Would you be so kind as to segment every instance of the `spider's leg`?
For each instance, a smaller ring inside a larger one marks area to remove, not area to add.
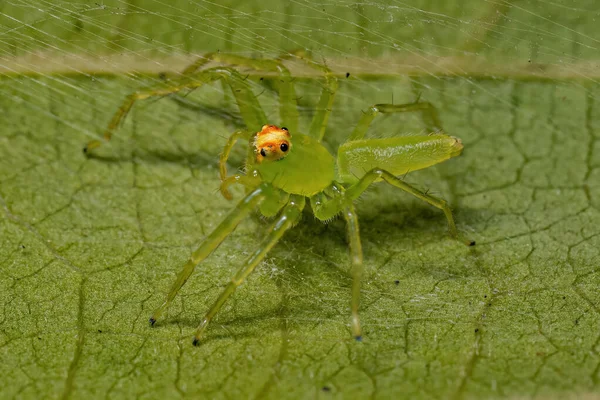
[[[268,234],[259,247],[248,257],[209,310],[200,324],[194,336],[193,344],[198,345],[203,334],[211,320],[218,312],[226,301],[254,270],[259,263],[279,240],[287,230],[291,228],[300,218],[305,204],[305,198],[300,196],[293,196],[284,208],[279,216],[270,229]]]
[[[226,199],[231,200],[232,196],[228,189],[230,185],[236,184],[240,184],[248,188],[246,189],[256,187],[260,180],[255,177],[246,175],[236,174],[231,176],[227,177],[221,181],[220,189],[219,189],[221,193]]]
[[[346,221],[348,234],[352,265],[352,276],[353,280],[352,287],[351,308],[352,316],[352,333],[357,341],[362,341],[360,322],[358,312],[360,296],[360,289],[363,270],[363,255],[359,232],[358,219],[354,207],[351,203],[343,210],[343,214]]]
[[[363,115],[349,138],[350,141],[363,139],[370,125],[376,116],[380,113],[420,112],[426,117],[426,127],[429,133],[438,132],[442,131],[435,107],[430,102],[415,102],[415,103],[396,105],[390,104],[377,104],[370,107]]]
[[[352,319],[351,325],[353,334],[356,340],[360,341],[362,339],[361,334],[360,322],[358,312],[360,296],[360,289],[363,270],[363,255],[361,242],[359,232],[359,227],[357,215],[354,207],[352,203],[353,198],[349,198],[341,185],[335,183],[323,192],[310,197],[311,207],[316,218],[325,221],[329,220],[339,213],[342,212],[346,222],[352,267],[351,272],[353,280],[352,287],[351,307]]]
[[[323,139],[329,117],[331,113],[333,103],[338,87],[338,80],[332,75],[326,75],[325,85],[322,90],[320,99],[317,105],[316,111],[313,117],[309,130],[310,135],[316,138],[320,141]]]
[[[274,73],[278,75],[279,101],[281,125],[286,127],[292,132],[298,132],[298,122],[299,116],[297,107],[296,96],[293,79],[289,70],[280,60],[270,59],[258,59],[241,56],[233,54],[213,53],[209,53],[201,57],[193,63],[186,67],[182,74],[187,75],[191,75],[205,66],[212,61],[226,65],[245,67],[260,72]]]
[[[401,180],[389,172],[379,168],[374,168],[363,176],[357,183],[346,189],[344,196],[350,200],[354,200],[360,196],[371,184],[378,180],[382,179],[393,186],[403,190],[439,209],[443,211],[447,219],[450,235],[460,241],[451,209],[445,200],[431,195],[424,192]],[[469,246],[475,245],[475,241],[469,240],[460,240],[464,243]]]
[[[292,55],[284,58],[292,59],[297,58],[311,68],[322,72],[325,78],[325,82],[309,129],[309,134],[313,137],[320,141],[322,140],[326,129],[327,123],[331,113],[333,103],[338,87],[338,80],[328,67],[323,63],[316,62],[310,57],[302,52],[298,54]]]
[[[263,184],[248,194],[245,198],[240,201],[236,207],[219,225],[215,230],[206,237],[202,243],[192,254],[189,260],[184,266],[178,275],[169,292],[165,301],[155,310],[150,319],[152,326],[172,301],[193,272],[196,266],[214,251],[245,217],[268,196],[272,194],[272,189],[270,185]]]
[[[202,68],[207,64],[215,59],[220,53],[209,53],[199,57],[192,63],[187,66],[182,72],[183,75],[191,75],[195,73]]]
[[[129,95],[114,115],[104,133],[104,139],[108,141],[132,108],[136,101],[154,97],[159,97],[177,93],[185,89],[195,89],[216,80],[224,80],[230,87],[234,95],[243,119],[249,131],[256,131],[268,120],[249,85],[237,71],[231,68],[215,67],[191,75],[168,81],[159,85],[137,91]],[[85,152],[99,146],[102,142],[95,140],[88,143],[84,149]]]
[[[226,199],[231,200],[232,197],[230,192],[226,189],[228,185],[223,185],[227,178],[227,161],[229,157],[231,151],[238,139],[242,139],[251,140],[252,132],[245,130],[238,130],[231,134],[227,142],[224,147],[219,159],[219,164],[220,178],[222,183],[220,189],[222,194]]]

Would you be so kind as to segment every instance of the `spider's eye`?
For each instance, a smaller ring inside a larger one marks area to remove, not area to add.
[[[261,156],[266,157],[266,153],[264,149],[261,149],[260,152]]]
[[[280,129],[287,131],[289,130],[285,127],[283,127]]]
[[[287,143],[282,143],[280,146],[280,148],[282,152],[286,152],[287,151],[289,147]]]

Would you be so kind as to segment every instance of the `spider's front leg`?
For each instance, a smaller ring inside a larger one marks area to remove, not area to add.
[[[286,126],[290,131],[295,132],[298,130],[298,124],[299,116],[296,99],[296,94],[292,76],[288,68],[278,59],[261,59],[246,57],[234,54],[220,53],[209,53],[200,57],[193,63],[184,69],[183,75],[191,75],[203,68],[211,62],[216,62],[225,65],[246,68],[259,72],[263,72],[276,74],[278,85],[280,121],[281,126]]]
[[[282,62],[287,61],[300,61],[310,68],[322,73],[325,80],[308,133],[321,142],[324,135],[329,117],[331,113],[334,99],[338,89],[338,79],[327,66],[314,60],[303,52],[286,54],[278,59],[256,59],[232,54],[216,53],[210,53],[201,57],[185,69],[183,74],[192,74],[213,61],[229,65],[245,67],[257,71],[263,71],[277,74],[278,80],[280,119],[281,126],[285,126],[292,132],[297,132],[299,118],[296,95],[292,76],[289,70]]]
[[[338,88],[338,79],[325,63],[319,63],[303,51],[301,51],[282,57],[282,59],[293,60],[298,60],[304,63],[310,68],[318,71],[322,73],[325,80],[309,129],[309,134],[320,142],[323,139],[329,118],[332,111],[332,107]]]
[[[266,255],[281,238],[285,232],[294,226],[300,220],[305,203],[305,197],[295,195],[291,197],[289,202],[282,210],[280,215],[270,228],[268,234],[261,244],[246,260],[214,303],[205,316],[199,326],[194,337],[193,344],[198,346],[204,332],[211,321],[221,308],[226,301],[254,270],[259,263],[263,260]]]
[[[247,217],[253,209],[257,206],[268,196],[272,195],[273,191],[271,185],[263,184],[248,194],[245,198],[241,200],[233,211],[219,224],[217,228],[206,237],[202,243],[192,254],[189,260],[183,267],[172,286],[165,300],[153,313],[149,321],[152,326],[168,307],[193,272],[196,266],[212,253],[243,219]]]

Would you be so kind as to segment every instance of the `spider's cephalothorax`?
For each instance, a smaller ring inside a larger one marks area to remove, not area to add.
[[[254,145],[257,163],[260,163],[265,160],[279,160],[286,156],[291,148],[291,136],[287,128],[284,127],[280,128],[274,125],[264,125],[260,131],[256,133],[254,140]]]
[[[321,143],[338,86],[336,76],[326,67],[302,56],[297,59],[324,73],[324,86],[307,135],[298,133],[298,113],[293,78],[282,60],[256,60],[234,55],[216,53],[206,55],[184,70],[182,76],[157,87],[140,90],[129,95],[110,122],[103,136],[108,141],[136,101],[156,96],[164,96],[188,89],[192,90],[216,80],[222,81],[230,86],[247,128],[234,132],[227,142],[220,157],[221,194],[228,199],[233,198],[227,187],[232,184],[243,184],[246,188],[246,195],[231,212],[192,254],[175,281],[165,301],[155,311],[150,319],[151,324],[155,323],[193,272],[194,268],[214,251],[236,226],[257,207],[265,217],[276,217],[260,247],[252,252],[207,313],[196,332],[193,344],[198,344],[205,329],[226,301],[286,232],[299,221],[307,200],[314,215],[318,220],[327,221],[341,213],[346,223],[352,264],[351,330],[357,340],[361,340],[361,329],[358,315],[363,259],[357,216],[353,203],[372,183],[382,181],[407,192],[444,212],[452,237],[458,236],[451,210],[446,201],[415,188],[398,177],[410,172],[425,168],[459,155],[463,147],[460,140],[442,132],[434,106],[426,102],[396,105],[392,104],[376,104],[364,112],[348,141],[339,147],[335,158]],[[278,83],[281,122],[290,129],[266,124],[267,118],[248,80],[233,67],[221,66],[203,69],[210,62],[243,66],[259,71],[279,74]],[[427,135],[394,136],[381,139],[364,139],[370,124],[379,113],[401,113],[414,111],[423,112]],[[249,142],[245,173],[229,176],[226,167],[229,155],[238,138]],[[100,145],[100,141],[94,140],[83,149],[87,152]],[[466,244],[474,245],[473,241],[465,240]],[[290,131],[294,133],[293,146]]]

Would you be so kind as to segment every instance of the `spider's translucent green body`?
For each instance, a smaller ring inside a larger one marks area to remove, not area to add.
[[[321,143],[310,136],[292,133],[291,141],[293,145],[287,156],[279,160],[271,162],[264,162],[255,166],[260,176],[262,181],[270,183],[275,187],[287,193],[309,197],[322,191],[332,184],[335,178],[335,159]]]
[[[375,168],[382,168],[396,176],[428,167],[460,154],[463,146],[458,139],[444,134],[437,134],[426,136],[411,136],[391,138],[349,141],[338,148],[337,162],[320,142],[307,135],[296,134],[292,138],[294,146],[286,157],[276,162],[264,163],[255,166],[262,180],[285,192],[309,197],[323,191],[335,182],[350,184],[358,182],[366,173]]]
[[[220,157],[221,192],[227,199],[231,198],[228,188],[232,183],[246,186],[246,195],[213,232],[209,234],[193,253],[174,283],[166,299],[149,320],[153,325],[171,302],[190,276],[196,266],[214,251],[219,245],[252,210],[258,208],[263,215],[275,218],[264,241],[248,258],[202,320],[194,339],[194,344],[198,344],[205,329],[227,299],[255,268],[286,231],[298,222],[307,199],[316,218],[325,221],[339,214],[343,215],[347,225],[351,257],[353,281],[351,306],[353,335],[360,341],[361,331],[358,314],[362,268],[362,252],[357,217],[353,203],[372,183],[382,180],[419,198],[443,211],[448,221],[450,233],[454,238],[458,236],[450,208],[445,201],[418,190],[397,177],[412,171],[429,167],[460,154],[463,148],[460,140],[442,132],[433,105],[424,102],[401,105],[380,104],[369,107],[350,136],[350,140],[340,146],[335,158],[321,143],[337,87],[337,79],[326,67],[305,58],[299,60],[323,72],[325,84],[307,136],[297,133],[298,113],[296,108],[293,81],[282,60],[254,60],[232,55],[210,54],[200,59],[185,70],[182,77],[160,86],[140,90],[128,96],[111,121],[104,137],[109,139],[137,100],[176,93],[185,89],[194,89],[216,80],[222,80],[231,87],[247,129],[235,132],[230,137]],[[280,119],[285,128],[269,125],[266,116],[246,80],[233,68],[219,66],[203,69],[209,61],[279,73]],[[413,112],[423,112],[428,128],[428,135],[404,136],[381,139],[366,139],[365,135],[372,120],[380,113]],[[239,139],[244,139],[248,144],[245,174],[228,176],[226,165],[231,150]],[[261,127],[283,131],[286,145],[279,150],[271,139],[270,132],[259,132]],[[93,141],[86,146],[85,152],[98,146],[101,142]],[[272,153],[263,152],[257,146],[262,133],[261,145]]]

